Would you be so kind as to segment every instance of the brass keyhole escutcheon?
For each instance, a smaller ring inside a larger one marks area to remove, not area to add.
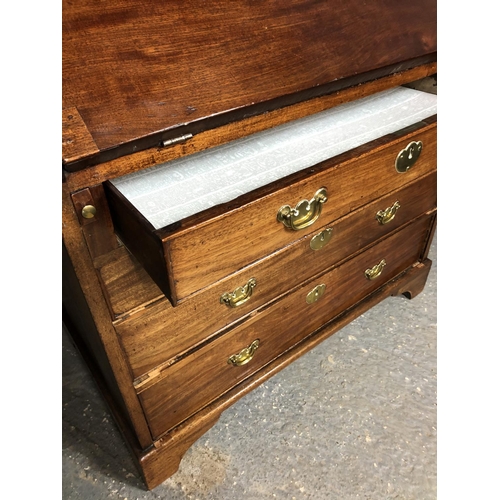
[[[333,231],[331,228],[327,228],[316,235],[311,239],[310,244],[311,249],[316,251],[321,249],[327,245],[331,239]]]
[[[326,289],[326,285],[324,284],[320,284],[308,293],[306,297],[306,301],[308,304],[312,304],[319,300],[324,294]]]
[[[401,150],[396,159],[395,166],[398,173],[405,173],[415,164],[419,157],[421,153],[424,144],[420,141],[412,141],[407,145],[405,149]]]
[[[84,218],[89,219],[93,218],[96,214],[97,211],[95,207],[91,205],[88,205],[84,206],[81,213]]]

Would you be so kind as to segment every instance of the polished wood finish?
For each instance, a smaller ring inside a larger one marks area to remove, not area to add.
[[[85,156],[92,156],[99,153],[99,149],[95,143],[81,116],[75,106],[62,110],[62,148],[63,164],[71,163]]]
[[[191,0],[175,4],[154,0],[144,3],[115,0],[107,2],[68,0],[63,2],[63,109],[77,108],[96,145],[103,154],[96,161],[107,160],[158,144],[162,140],[188,133],[198,133],[248,116],[302,101],[436,60],[436,5],[434,0],[423,0],[417,3],[407,0],[376,0],[366,3],[331,0],[319,3],[313,0],[292,0],[288,2],[234,2],[212,5],[210,9],[202,2]],[[80,166],[76,160],[65,165],[70,170],[89,163],[88,155],[82,152]]]
[[[224,409],[387,296],[402,294],[413,297],[423,289],[431,263],[426,257],[436,222],[436,118],[431,118],[321,164],[156,232],[128,204],[110,192],[108,180],[203,150],[436,73],[436,1],[376,0],[369,2],[294,0],[290,2],[236,2],[207,4],[190,0],[181,3],[80,0],[63,0],[62,210],[64,273],[64,320],[108,400],[150,490],[174,473],[187,448],[215,423]],[[310,195],[327,182],[330,198],[320,219],[307,232],[290,235],[275,221],[278,207]],[[409,138],[424,137],[424,153],[408,174],[395,174],[392,161],[385,174],[383,163]],[[232,311],[218,301],[221,294],[240,286],[255,274],[258,282],[253,298]],[[254,359],[242,367],[229,366],[225,360],[252,341],[256,332],[263,337]],[[403,205],[392,223],[374,227],[374,213],[392,204],[394,194]],[[315,253],[308,247],[312,237],[326,227],[334,230],[333,239],[326,248]],[[261,216],[262,206],[270,226],[246,235],[241,225],[250,217]],[[307,305],[303,295],[319,283],[318,276],[327,284],[326,293],[317,303]],[[193,267],[192,252],[199,252],[201,241],[215,232],[222,241],[204,248],[200,268]],[[385,257],[388,263],[379,279],[369,282],[362,273]],[[246,238],[251,242],[239,257],[227,247]],[[187,134],[194,135],[177,145],[165,147],[160,142]],[[91,203],[98,211],[93,219],[82,218],[81,209]],[[229,229],[239,232],[235,241],[227,236]],[[119,240],[127,234],[126,247]]]
[[[368,202],[433,170],[436,163],[436,124],[423,124],[416,131],[413,125],[410,132],[390,135],[315,166],[273,184],[273,192],[268,194],[269,186],[256,190],[233,201],[157,231],[111,184],[107,184],[110,206],[117,232],[172,303],[176,305],[190,295],[219,280],[233,272],[295,241],[299,236],[316,231],[320,224],[328,223]],[[287,204],[294,206],[299,200],[310,199],[320,187],[327,187],[329,200],[324,204],[321,215],[316,223],[298,232],[288,230],[276,220],[278,209]],[[397,173],[394,167],[395,157],[412,140],[421,140],[425,146],[415,166],[403,174]],[[158,251],[161,237],[164,254],[163,260]],[[200,259],[201,255],[212,255],[212,259]],[[157,245],[148,244],[156,239]]]
[[[324,97],[312,99],[254,116],[246,117],[239,121],[201,132],[187,141],[164,148],[156,146],[133,154],[111,160],[73,172],[64,171],[65,179],[71,191],[81,189],[90,184],[101,182],[144,169],[156,165],[227,143],[233,140],[283,124],[360,98],[435,74],[437,70],[437,62],[432,62],[407,70],[399,69],[396,73],[383,77],[377,78],[362,85],[357,85],[340,90]]]
[[[372,202],[327,225],[319,227],[315,233],[301,237],[296,242],[253,264],[247,266],[202,292],[196,300],[185,302],[174,308],[168,304],[164,296],[143,268],[131,254],[122,247],[115,252],[108,254],[105,259],[100,259],[95,261],[105,288],[109,296],[111,311],[118,324],[141,313],[156,301],[162,301],[161,308],[166,311],[164,321],[169,317],[174,317],[174,322],[183,323],[182,318],[175,317],[188,304],[196,304],[196,310],[203,310],[201,297],[205,295],[218,297],[222,292],[234,289],[252,275],[262,275],[269,276],[269,281],[275,283],[279,280],[285,281],[290,279],[300,281],[306,277],[303,273],[314,274],[318,271],[360,250],[370,243],[399,227],[425,211],[435,207],[437,198],[437,178],[435,171],[402,188]],[[380,209],[392,203],[396,200],[400,201],[401,207],[393,221],[387,225],[381,225],[376,222],[374,215]],[[324,251],[314,251],[309,247],[312,237],[326,229],[333,229],[333,238]],[[265,283],[260,284],[249,302],[239,307],[244,311],[256,301],[260,302]],[[289,267],[293,267],[298,276],[282,276]],[[274,295],[278,295],[277,288],[264,302]],[[363,232],[359,231],[358,227],[363,227]]]
[[[167,369],[158,383],[140,393],[140,397],[154,440],[208,403],[294,345],[333,317],[352,305],[377,288],[384,282],[393,278],[418,260],[420,249],[428,235],[430,221],[427,215],[415,223],[405,228],[328,273],[306,282],[298,289],[275,304],[254,315],[241,325]],[[229,356],[242,350],[257,339],[261,341],[253,359],[242,367],[234,367],[227,363]],[[387,264],[379,278],[372,281],[366,279],[364,271],[380,261],[385,258]],[[306,294],[319,284],[326,284],[326,294],[312,304],[306,303]]]
[[[154,280],[158,286],[166,296],[172,297],[175,289],[171,278],[166,271],[165,259],[162,240],[157,236],[152,225],[144,219],[141,213],[124,198],[120,193],[116,191],[112,185],[105,183],[110,210],[116,231],[122,241],[126,244],[128,249],[133,253],[144,268]]]
[[[165,296],[149,276],[145,270],[123,245],[93,262],[103,284],[103,288],[111,315],[112,320],[116,323],[137,314],[147,308],[152,304],[159,301],[166,302]]]
[[[436,205],[436,174],[432,173],[398,191],[394,192],[353,212],[329,225],[318,228],[317,232],[330,228],[333,232],[332,240],[323,250],[315,251],[310,248],[311,235],[303,237],[293,244],[215,284],[192,299],[173,308],[166,299],[150,303],[159,291],[142,271],[136,279],[136,284],[132,290],[144,290],[144,296],[135,295],[129,299],[130,312],[115,321],[115,327],[134,376],[136,389],[158,376],[165,367],[214,336],[221,329],[241,320],[257,308],[278,298],[307,279],[355,255],[372,243],[383,237],[427,211],[431,211]],[[100,271],[106,289],[110,278],[109,289],[112,302],[119,301],[121,305],[136,269],[143,270],[131,256],[122,256],[118,263],[113,261],[109,270],[105,267]],[[237,308],[229,308],[219,302],[221,294],[242,285],[252,276],[258,281],[250,300]],[[400,201],[401,208],[394,221],[382,227],[374,217],[378,210],[392,204],[396,200]],[[289,269],[294,269],[293,275],[289,274]]]
[[[221,413],[245,395],[300,357],[387,297],[405,294],[414,297],[421,291],[426,281],[431,265],[431,261],[425,260],[410,267],[394,279],[383,285],[352,307],[347,309],[308,337],[307,341],[299,343],[272,361],[263,369],[249,376],[244,382],[237,385],[199,411],[191,418],[185,421],[163,437],[157,440],[155,448],[143,454],[138,454],[140,462],[143,466],[143,476],[148,488],[152,489],[160,484],[168,477],[176,472],[183,454],[205,431],[216,423]],[[201,426],[203,431],[199,432]]]
[[[63,183],[62,190],[62,203],[63,243],[69,259],[66,265],[72,268],[78,282],[78,287],[70,284],[65,293],[66,299],[64,307],[71,320],[75,323],[79,323],[80,333],[88,342],[87,346],[103,375],[107,372],[107,366],[100,366],[99,360],[105,358],[109,364],[113,376],[112,380],[107,380],[110,386],[116,385],[123,399],[125,411],[122,417],[130,421],[135,432],[135,437],[144,449],[152,444],[152,438],[134,389],[131,382],[130,372],[117,338],[116,333],[110,321],[110,315],[98,277],[93,266],[92,259],[79,224],[70,195],[67,190],[67,186]],[[82,293],[90,313],[84,319],[79,316],[75,298]],[[85,326],[89,320],[96,326],[95,330]]]

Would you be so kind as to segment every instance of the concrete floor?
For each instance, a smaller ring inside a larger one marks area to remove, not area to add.
[[[62,490],[64,499],[173,499],[313,499],[318,500],[383,499],[424,500],[436,498],[436,429],[437,425],[436,404],[436,239],[428,256],[434,261],[428,282],[423,292],[411,301],[401,297],[387,299],[314,349],[226,411],[215,426],[197,441],[186,454],[177,473],[153,491],[145,490],[128,450],[89,374],[65,333],[63,333],[63,365]]]

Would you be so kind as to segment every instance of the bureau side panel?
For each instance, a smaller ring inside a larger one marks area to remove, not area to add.
[[[133,426],[127,416],[127,410],[108,359],[102,347],[96,327],[70,260],[67,250],[63,243],[62,252],[62,288],[63,322],[76,346],[88,364],[92,364],[94,369],[90,369],[95,378],[101,379],[99,384],[102,390],[105,387],[112,399],[107,398],[108,402],[119,409],[120,414],[124,415],[128,425]],[[100,373],[95,373],[98,368]]]
[[[73,312],[72,319],[84,339],[94,361],[99,364],[99,371],[108,378],[111,391],[115,392],[117,387],[121,396],[116,400],[120,403],[111,408],[115,410],[118,406],[125,407],[127,411],[116,416],[118,421],[129,420],[135,432],[129,442],[134,449],[140,448],[144,449],[152,444],[151,435],[135,392],[133,388],[131,376],[113,327],[109,310],[103,295],[103,291],[89,253],[66,185],[62,185],[63,226],[63,242],[69,257],[65,263],[70,268],[65,270],[67,280],[65,286],[70,285],[67,303]],[[85,300],[80,313],[75,312],[77,304],[71,304],[71,300],[81,301],[81,294]]]

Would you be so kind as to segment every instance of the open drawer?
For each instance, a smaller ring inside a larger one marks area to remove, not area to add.
[[[436,167],[436,96],[406,88],[397,88],[351,103],[200,153],[107,182],[105,186],[116,232],[130,251],[144,267],[174,306],[191,295],[290,244],[360,207],[433,171]]]

